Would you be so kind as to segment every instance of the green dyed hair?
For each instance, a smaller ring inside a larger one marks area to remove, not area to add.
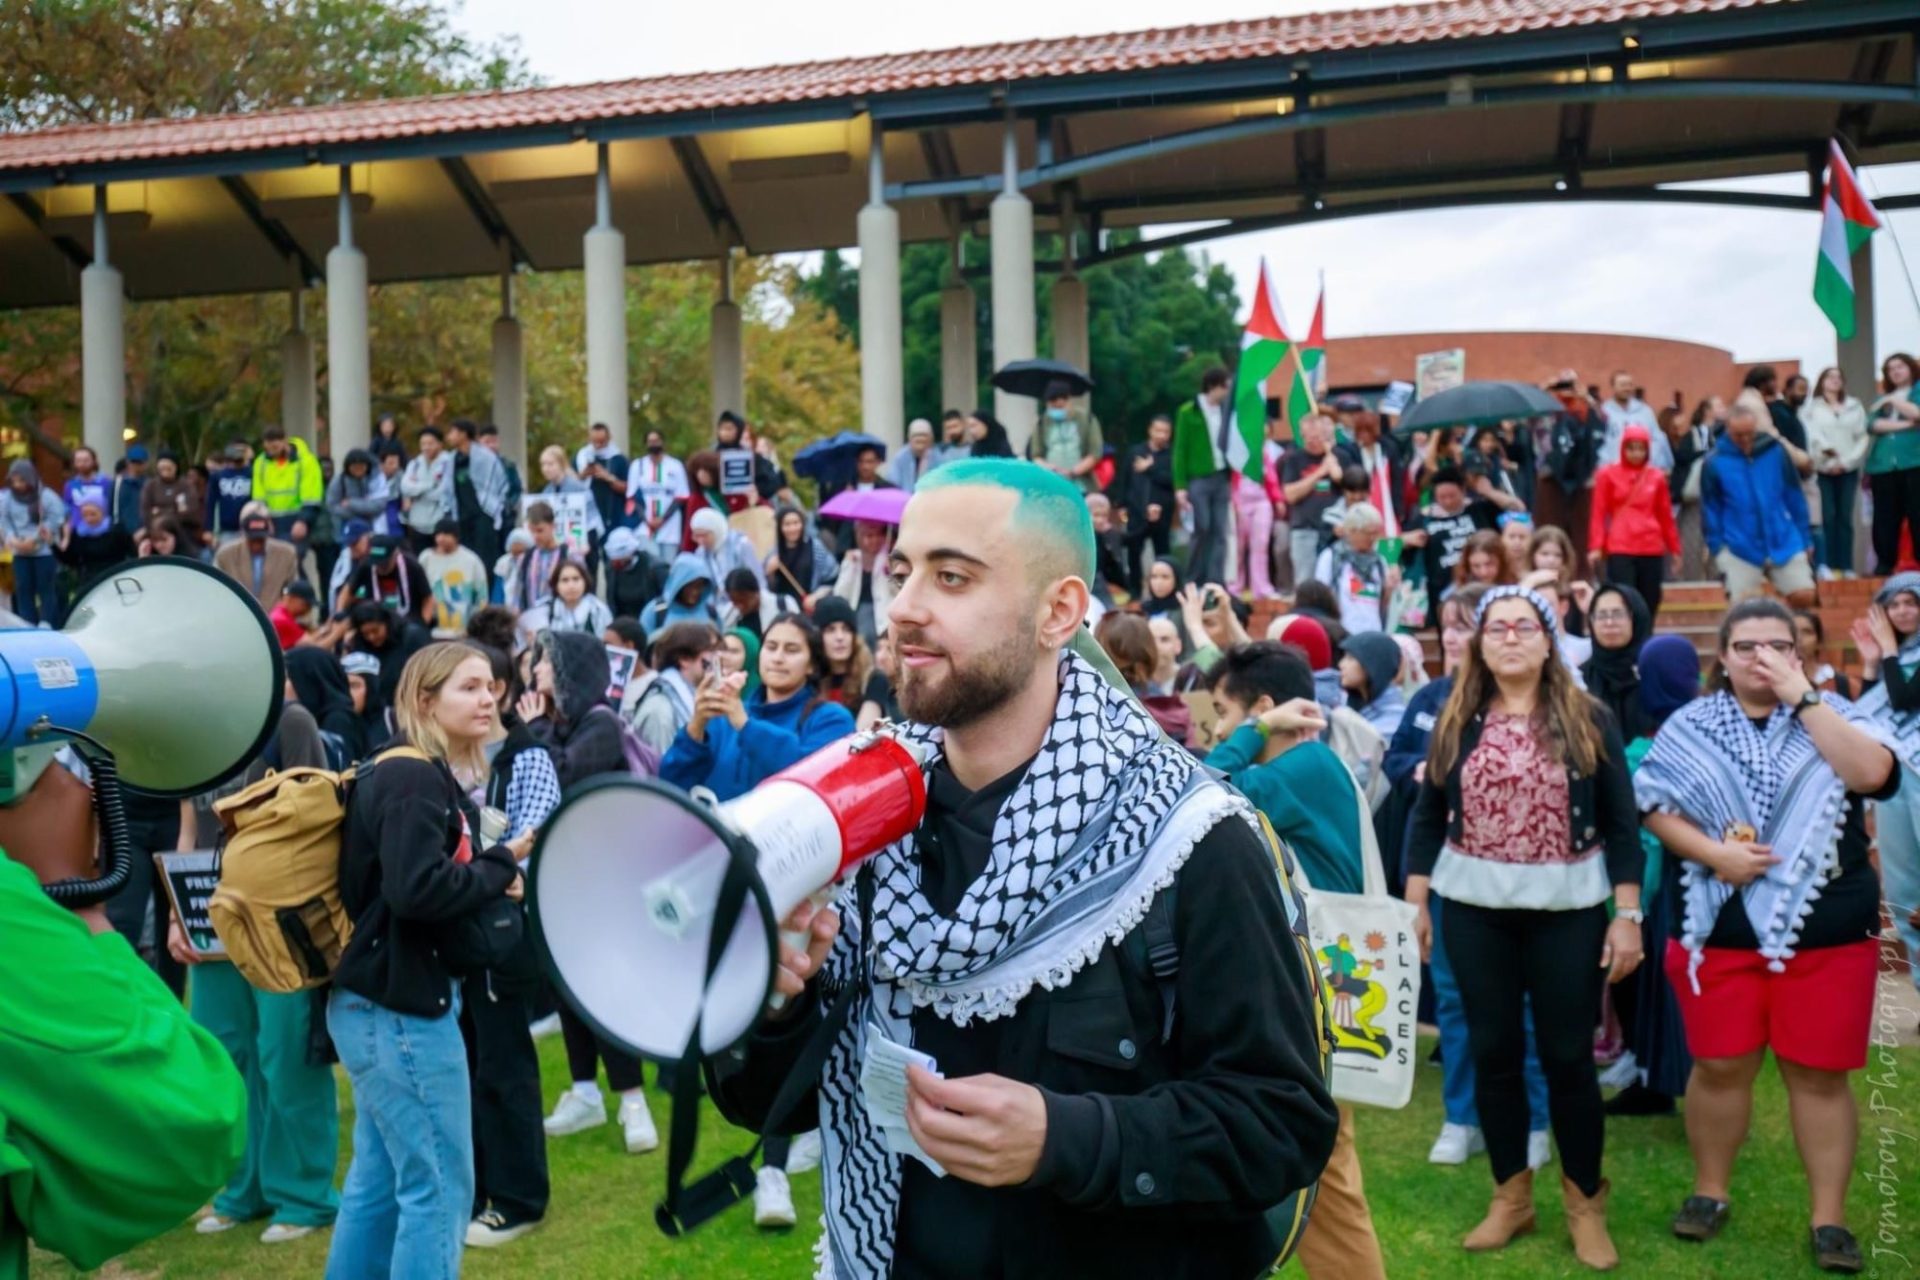
[[[1018,497],[1012,516],[1015,527],[1044,539],[1058,548],[1065,574],[1077,575],[1090,585],[1095,575],[1095,538],[1091,516],[1082,493],[1069,479],[1029,461],[1005,458],[960,459],[943,465],[920,480],[916,491],[968,486],[991,487],[1013,491]]]

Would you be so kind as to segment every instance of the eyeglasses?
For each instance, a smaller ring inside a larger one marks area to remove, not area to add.
[[[1544,629],[1539,623],[1525,620],[1507,622],[1491,621],[1485,624],[1484,633],[1488,638],[1529,641],[1541,635]]]
[[[1729,646],[1735,655],[1744,659],[1752,658],[1760,648],[1771,649],[1774,653],[1784,656],[1795,654],[1797,646],[1794,641],[1786,640],[1764,641],[1734,641]]]
[[[1630,621],[1631,615],[1629,611],[1622,609],[1608,609],[1596,611],[1591,615],[1593,621],[1602,623],[1623,622]]]

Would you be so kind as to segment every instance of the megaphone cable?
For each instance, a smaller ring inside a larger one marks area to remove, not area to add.
[[[94,809],[101,823],[106,859],[101,877],[89,878],[73,877],[45,884],[44,892],[55,901],[69,907],[88,906],[114,896],[127,883],[131,872],[131,839],[115,759],[107,749],[87,734],[50,725],[45,732],[91,748],[82,754],[91,775]]]

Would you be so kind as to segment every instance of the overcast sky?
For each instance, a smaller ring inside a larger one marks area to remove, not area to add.
[[[1541,206],[1537,204],[1358,218],[1212,241],[1203,250],[1235,271],[1245,301],[1263,255],[1272,267],[1290,328],[1306,326],[1320,270],[1326,273],[1329,335],[1486,329],[1615,331],[1703,341],[1727,348],[1739,359],[1797,358],[1816,367],[1832,362],[1835,338],[1810,298],[1819,222],[1816,213],[1639,205]],[[1163,0],[1053,0],[971,0],[961,5],[845,0],[799,9],[784,0],[724,0],[721,5],[636,3],[609,0],[466,0],[459,22],[475,36],[517,35],[533,71],[552,85],[1167,25],[1172,19]],[[1876,237],[1876,309],[1881,352],[1920,346],[1920,310],[1887,235]],[[1177,21],[1192,23],[1377,4],[1381,0],[1192,0],[1178,9]],[[1869,195],[1920,190],[1920,164],[1867,171]],[[1920,254],[1920,211],[1899,215],[1898,232]],[[1798,174],[1770,186],[1800,191],[1806,179]]]

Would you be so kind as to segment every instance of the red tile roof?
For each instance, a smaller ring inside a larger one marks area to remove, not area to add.
[[[202,154],[240,153],[837,99],[937,88],[1218,63],[1383,46],[1492,36],[1740,9],[1784,0],[1437,0],[1427,3],[1113,34],[1024,41],[943,50],[561,87],[372,101],[236,115],[74,126],[11,135],[0,133],[0,171],[137,161]]]

